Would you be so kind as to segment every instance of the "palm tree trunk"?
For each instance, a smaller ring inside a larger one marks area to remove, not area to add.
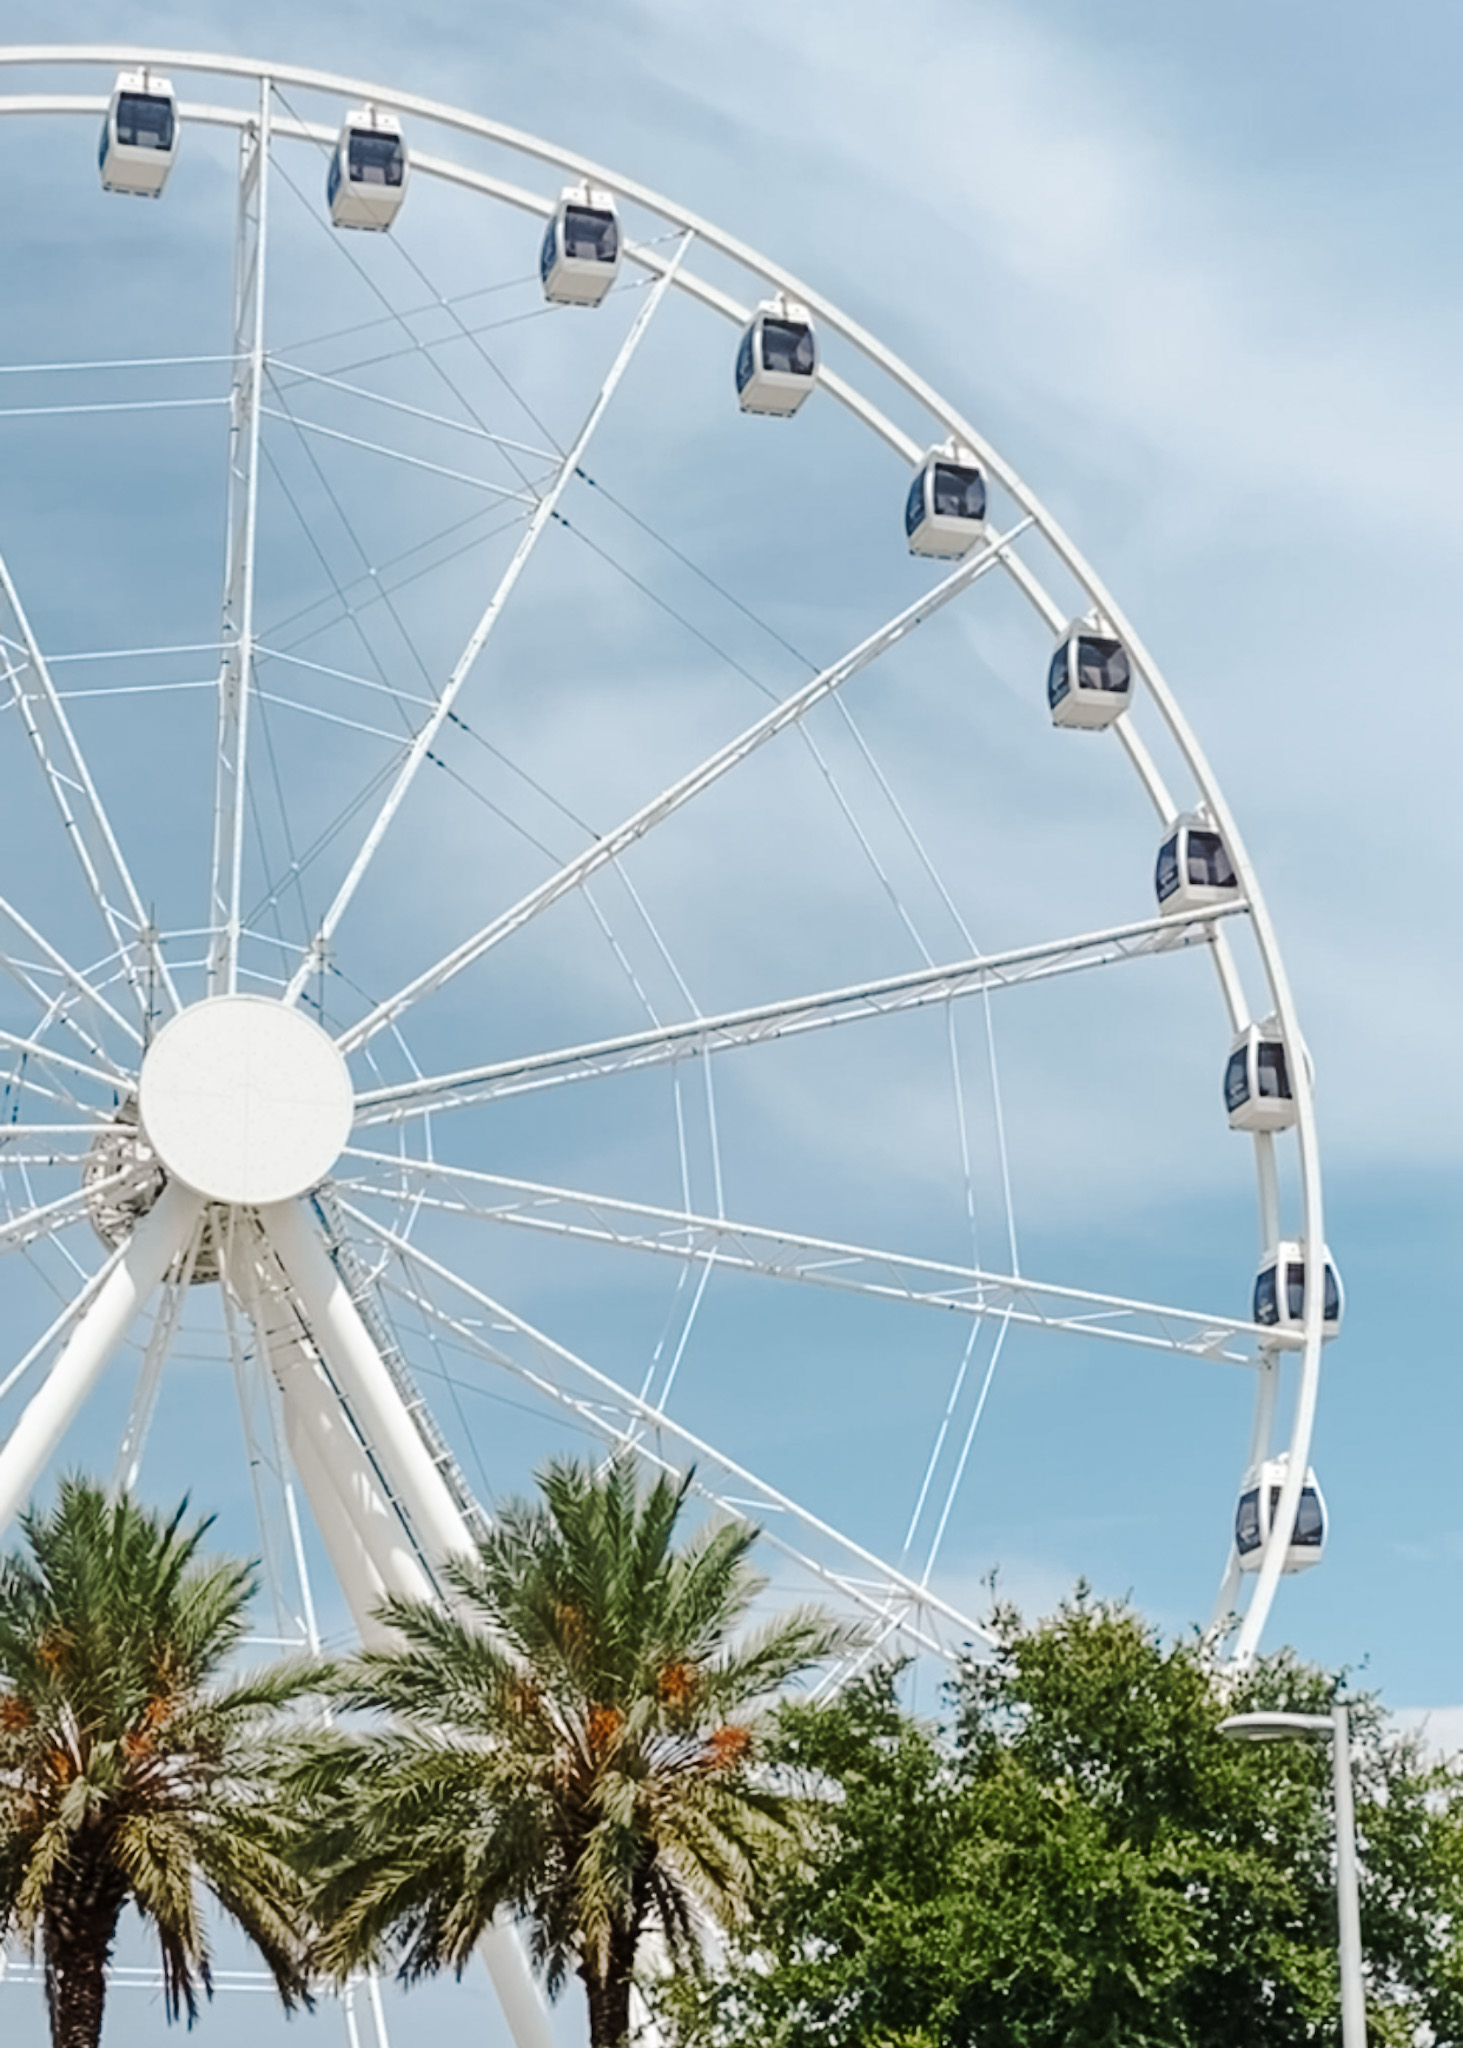
[[[82,1865],[68,1870],[47,1900],[43,1923],[45,1979],[52,2048],[99,2048],[106,1992],[106,1973],[124,1895],[112,1870]]]
[[[579,1970],[586,1988],[589,2011],[590,2048],[628,2048],[630,2037],[630,2012],[636,1942],[633,1934],[612,1939],[608,1968],[602,1973],[586,1962]]]

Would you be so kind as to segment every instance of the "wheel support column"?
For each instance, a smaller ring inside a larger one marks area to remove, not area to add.
[[[17,1421],[0,1454],[0,1530],[5,1527],[30,1496],[45,1467],[139,1311],[188,1242],[204,1204],[201,1197],[175,1180],[169,1181],[153,1208],[141,1219],[119,1259],[54,1362],[47,1377]]]
[[[368,1435],[371,1454],[430,1562],[473,1552],[470,1534],[329,1254],[305,1202],[295,1201],[262,1207],[259,1213],[264,1232],[301,1304],[311,1337],[361,1429]],[[554,2048],[548,2020],[515,1930],[507,1923],[494,1926],[479,1945],[516,2048]],[[341,1575],[342,1588],[363,1635],[380,1628],[371,1615],[378,1597],[370,1583],[377,1576],[360,1537],[356,1537],[358,1564]],[[403,1546],[380,1558],[389,1591],[420,1598],[420,1568]],[[317,1473],[328,1481],[332,1476],[322,1448]],[[314,1506],[310,1477],[304,1469],[299,1475]]]

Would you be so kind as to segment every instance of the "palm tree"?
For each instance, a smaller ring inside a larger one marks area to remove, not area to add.
[[[283,1705],[320,1681],[299,1667],[228,1683],[219,1675],[239,1644],[254,1583],[250,1566],[199,1555],[207,1520],[185,1530],[186,1501],[166,1520],[81,1479],[63,1481],[53,1513],[31,1512],[20,1519],[28,1550],[0,1559],[0,1936],[41,1944],[53,2048],[97,2048],[102,2024],[108,1961],[122,1908],[130,1901],[159,1938],[167,2016],[193,2018],[212,1982],[200,1887],[244,1929],[263,1955],[287,2006],[306,2000],[303,1886],[288,1857],[289,1830],[269,1727]]]
[[[337,1976],[394,1952],[404,1982],[450,1967],[460,1972],[497,1914],[507,1909],[528,1923],[533,1957],[555,1996],[572,1968],[586,1987],[592,2048],[620,2048],[629,2039],[631,1987],[643,1937],[657,1932],[672,1958],[694,1961],[703,1918],[731,1921],[745,1911],[760,1860],[796,1845],[797,1808],[758,1768],[763,1705],[794,1674],[852,1642],[852,1634],[811,1609],[781,1614],[734,1642],[733,1631],[762,1585],[747,1561],[758,1532],[745,1523],[705,1525],[677,1548],[674,1539],[691,1480],[662,1477],[642,1496],[628,1457],[601,1470],[556,1460],[539,1476],[543,1502],[509,1502],[476,1555],[445,1568],[449,1607],[395,1599],[379,1610],[398,1642],[363,1656],[342,1679],[342,1704],[395,1716],[389,1731],[321,1736],[301,1786],[318,1813],[320,1967]]]

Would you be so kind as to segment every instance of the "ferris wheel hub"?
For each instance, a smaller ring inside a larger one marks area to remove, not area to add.
[[[148,1141],[168,1173],[211,1201],[254,1204],[282,1201],[309,1191],[329,1173],[348,1137],[353,1115],[353,1091],[344,1058],[326,1032],[308,1016],[273,999],[248,994],[213,998],[183,1010],[165,1026],[144,1056],[139,1085],[139,1114]]]

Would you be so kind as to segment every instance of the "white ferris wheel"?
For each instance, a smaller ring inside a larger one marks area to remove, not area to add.
[[[55,205],[13,219],[0,343],[1,1227],[9,1357],[0,1374],[0,1524],[9,1522],[90,1415],[112,1431],[118,1485],[136,1480],[154,1425],[184,1442],[243,1445],[283,1636],[318,1633],[311,1561],[324,1557],[360,1630],[385,1589],[419,1591],[547,1445],[630,1444],[762,1524],[779,1575],[865,1617],[878,1640],[942,1657],[981,1636],[941,1569],[973,1485],[1070,1488],[1178,1374],[1255,1385],[1249,1415],[1214,1452],[1228,1474],[1212,1537],[1232,1656],[1253,1654],[1282,1576],[1320,1557],[1326,1517],[1308,1460],[1323,1348],[1341,1310],[1325,1242],[1310,1068],[1271,921],[1239,828],[1169,687],[1117,600],[983,432],[827,296],[670,200],[550,142],[383,85],[221,56],[102,47],[6,48],[0,174]],[[1104,1271],[1103,1188],[1133,1145],[1143,1174],[1223,1181],[1225,1227],[1197,1260],[1157,1234],[1153,1275],[1224,1273],[1229,1311],[1180,1305]],[[1259,1239],[1231,1230],[1236,1152],[1252,1152]]]

